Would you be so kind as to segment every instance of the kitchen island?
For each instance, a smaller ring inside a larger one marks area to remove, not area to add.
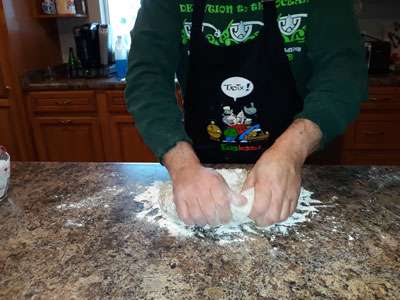
[[[168,176],[164,168],[157,164],[42,163],[13,163],[12,178],[8,199],[0,203],[0,299],[112,299],[338,299],[400,299],[400,168],[382,167],[305,167],[303,186],[322,202],[319,212],[310,217],[310,221],[300,224],[286,235],[274,234],[254,237],[245,242],[220,244],[211,239],[194,237],[181,238],[168,235],[167,231],[138,218],[138,214],[143,210],[143,204],[134,200],[135,195],[157,180],[167,180]]]

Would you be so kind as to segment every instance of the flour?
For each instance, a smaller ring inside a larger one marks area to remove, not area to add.
[[[207,239],[214,240],[222,244],[237,241],[244,241],[259,236],[275,233],[283,235],[287,235],[298,224],[308,221],[310,216],[318,212],[318,208],[322,202],[311,198],[313,193],[302,188],[295,213],[287,220],[281,223],[266,227],[258,227],[248,216],[251,209],[247,208],[241,212],[241,216],[229,224],[216,227],[205,226],[203,227],[185,225],[177,216],[174,203],[171,201],[172,189],[171,181],[163,182],[159,181],[146,188],[143,192],[136,196],[134,200],[143,204],[143,210],[137,214],[137,218],[156,225],[161,228],[166,229],[171,236],[182,237],[196,237],[202,239]],[[230,187],[235,192],[240,192],[244,181],[247,175],[247,171],[243,169],[221,169],[216,171],[222,175]],[[252,197],[249,193],[247,197]],[[231,206],[231,210],[236,209]]]

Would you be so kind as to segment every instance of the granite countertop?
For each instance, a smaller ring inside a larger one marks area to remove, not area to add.
[[[29,72],[24,76],[22,84],[24,90],[29,92],[32,91],[40,91],[63,90],[114,90],[112,89],[122,90],[127,86],[125,80],[121,80],[113,76],[106,78],[89,78],[69,79],[65,76],[66,72],[62,67],[56,67],[49,75],[49,71],[40,70]]]
[[[343,167],[309,166],[304,169],[304,187],[314,193],[313,198],[318,199],[324,204],[309,222],[301,224],[287,235],[265,234],[244,242],[221,244],[206,238],[175,238],[155,225],[139,219],[137,215],[143,208],[142,204],[133,200],[134,196],[156,180],[166,180],[166,170],[157,164],[17,163],[13,163],[11,186],[8,199],[0,203],[0,299],[104,299],[346,299],[400,299],[400,168],[382,167]]]
[[[61,72],[54,72],[55,75],[49,75],[47,71],[34,71],[26,74],[23,80],[23,89],[26,91],[37,91],[60,90],[85,90],[83,89],[95,90],[125,89],[127,82],[119,80],[115,77],[105,78],[81,79],[69,79],[65,77],[65,71]],[[369,75],[369,86],[391,86],[400,87],[400,73],[392,73],[385,75]]]

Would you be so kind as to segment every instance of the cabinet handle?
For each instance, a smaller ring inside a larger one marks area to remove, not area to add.
[[[376,136],[380,135],[378,136],[384,135],[384,132],[372,131],[367,131],[363,133],[366,135],[372,136]]]
[[[369,96],[368,101],[377,101],[377,98],[375,97],[370,97]]]
[[[65,105],[70,104],[73,102],[70,100],[58,100],[55,102],[59,105]]]
[[[59,122],[59,123],[65,126],[66,126],[72,123],[72,120],[62,120],[60,121]]]

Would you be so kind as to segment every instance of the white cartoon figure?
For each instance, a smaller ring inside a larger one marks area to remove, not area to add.
[[[230,106],[224,106],[223,109],[223,121],[226,125],[231,126],[236,124],[236,116],[233,112],[233,108],[232,110]]]
[[[248,115],[250,116],[256,114],[257,112],[256,106],[255,108],[253,101],[252,103],[251,101],[250,107],[245,106],[244,108],[244,112]]]
[[[281,33],[288,36],[292,35],[292,34],[298,30],[301,24],[302,18],[304,18],[308,17],[308,14],[296,14],[294,15],[289,15],[282,17],[279,18],[278,23]]]
[[[239,111],[241,112],[237,115],[236,120],[236,124],[244,124],[244,123],[246,119],[245,115],[243,111]]]

